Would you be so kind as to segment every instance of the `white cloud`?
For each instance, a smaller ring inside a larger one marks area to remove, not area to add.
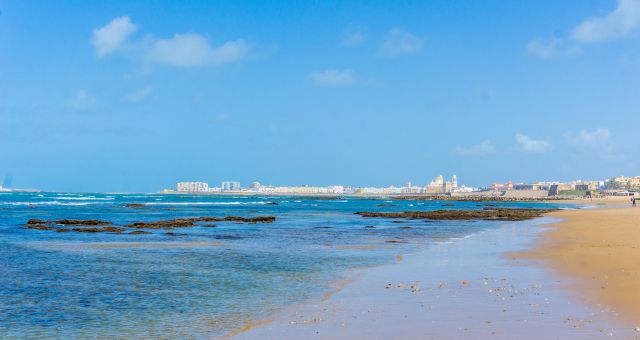
[[[618,0],[617,7],[610,13],[602,17],[586,19],[573,30],[573,38],[582,43],[596,43],[623,37],[631,33],[635,30],[640,27],[640,0]]]
[[[142,88],[130,94],[126,97],[127,100],[132,102],[136,102],[140,101],[149,95],[153,92],[153,88],[151,85],[147,85]]]
[[[156,40],[152,45],[147,54],[147,60],[158,63],[172,66],[181,67],[213,66],[225,63],[231,63],[240,60],[246,56],[250,48],[242,39],[227,42],[219,46],[214,46],[210,45],[206,38],[200,35],[191,33],[184,34],[174,34],[173,38]]]
[[[640,0],[618,0],[617,6],[613,11],[606,15],[601,17],[587,19],[583,21],[573,29],[570,37],[554,37],[548,40],[538,39],[529,42],[526,47],[527,54],[539,57],[545,59],[549,59],[560,56],[574,55],[580,52],[580,46],[586,44],[603,42],[627,36],[640,27]]]
[[[542,39],[537,39],[529,42],[526,47],[527,54],[544,59],[550,59],[559,57],[575,55],[580,53],[580,49],[577,45],[569,43],[564,39],[556,37],[551,38],[546,40]]]
[[[101,57],[119,50],[129,37],[138,30],[138,25],[132,23],[130,18],[127,16],[123,16],[114,19],[105,26],[94,29],[92,38],[90,39],[90,43],[94,46],[97,56]]]
[[[362,27],[357,27],[349,26],[343,31],[341,43],[344,46],[353,46],[358,45],[365,41],[366,37],[366,28]]]
[[[340,70],[330,69],[324,71],[311,73],[310,77],[315,84],[319,86],[337,86],[348,85],[352,84],[356,82],[356,78],[354,73],[351,69]]]
[[[90,93],[84,90],[78,90],[73,98],[67,101],[67,105],[73,109],[79,111],[86,111],[94,107],[96,100],[94,96]]]
[[[481,156],[490,154],[495,152],[496,148],[490,140],[486,140],[478,144],[467,147],[456,147],[456,153],[462,156]]]
[[[515,137],[518,147],[522,151],[532,153],[541,153],[546,151],[552,147],[551,143],[547,141],[543,140],[537,140],[533,139],[528,136],[518,133]]]
[[[599,128],[592,131],[582,129],[577,133],[571,132],[566,132],[564,136],[567,143],[572,146],[581,149],[605,151],[610,152],[612,144],[610,130],[606,128]]]
[[[399,28],[392,28],[385,36],[379,50],[379,55],[389,57],[405,55],[412,55],[417,53],[423,46],[423,39],[409,32]]]

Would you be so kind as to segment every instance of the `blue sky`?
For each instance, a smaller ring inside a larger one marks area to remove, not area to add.
[[[11,176],[14,187],[33,187],[49,190],[92,191],[156,191],[182,180],[203,180],[214,184],[222,180],[257,181],[267,184],[357,185],[424,184],[437,174],[456,175],[467,185],[484,185],[494,181],[569,180],[640,174],[640,0],[552,1],[307,1],[102,1],[11,1],[0,2],[0,177]]]

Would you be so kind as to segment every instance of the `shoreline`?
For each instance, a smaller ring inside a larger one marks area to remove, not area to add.
[[[595,306],[610,310],[624,322],[640,331],[640,322],[640,270],[638,266],[640,262],[640,209],[619,202],[613,202],[595,209],[555,211],[548,215],[563,219],[562,221],[542,226],[546,231],[537,239],[535,247],[513,254],[514,258],[526,259],[539,261],[556,275],[569,281],[564,289],[572,291],[574,296]]]
[[[615,314],[607,310],[600,310],[578,300],[562,287],[566,283],[550,274],[546,267],[537,266],[532,260],[508,258],[507,254],[531,248],[544,231],[540,225],[559,221],[554,217],[544,217],[536,220],[501,224],[500,228],[481,231],[464,238],[433,244],[415,253],[404,255],[404,259],[396,263],[357,271],[359,278],[341,287],[326,300],[316,299],[288,308],[270,317],[268,323],[262,320],[226,336],[244,339],[313,338],[349,338],[359,336],[370,338],[417,338],[428,334],[435,338],[509,338],[511,334],[537,334],[530,338],[550,337],[574,337],[634,336],[634,330],[618,321]]]

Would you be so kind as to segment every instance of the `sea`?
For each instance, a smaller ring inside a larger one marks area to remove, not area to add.
[[[82,338],[209,338],[221,336],[265,319],[284,308],[318,298],[332,291],[359,269],[393,264],[400,255],[416,252],[437,243],[453,241],[481,231],[500,227],[504,221],[436,221],[366,218],[354,213],[360,211],[425,211],[447,209],[482,209],[488,206],[536,208],[572,208],[567,204],[512,202],[475,202],[396,200],[392,198],[259,196],[97,193],[6,193],[0,193],[0,338],[38,338],[59,339]],[[148,230],[151,234],[60,232],[24,228],[28,219],[99,219],[121,226],[132,223],[204,216],[211,217],[239,216],[243,217],[276,216],[275,222],[250,224],[228,221],[169,230]],[[144,205],[134,208],[126,205],[133,203]]]

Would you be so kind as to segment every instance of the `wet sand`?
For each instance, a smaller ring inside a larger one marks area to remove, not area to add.
[[[574,292],[577,297],[602,308],[610,310],[632,327],[640,327],[640,207],[632,207],[628,205],[623,207],[606,207],[598,209],[559,211],[550,215],[564,219],[563,222],[552,224],[549,231],[544,233],[536,249],[516,254],[516,257],[540,260],[553,269],[556,274],[571,279],[566,288]],[[619,203],[626,202],[619,199]]]
[[[640,334],[627,323],[619,320],[615,311],[587,303],[565,289],[574,279],[556,275],[535,260],[505,255],[531,248],[544,229],[537,225],[561,222],[558,218],[546,217],[539,220],[503,224],[500,228],[481,232],[466,238],[435,244],[420,252],[407,255],[394,265],[366,269],[351,273],[356,279],[325,299],[319,299],[287,309],[273,316],[269,322],[246,326],[243,332],[237,332],[232,335],[241,339],[317,338],[322,339],[350,338],[393,339],[435,338],[440,339],[476,339],[480,338],[503,339],[553,339],[634,338]]]

